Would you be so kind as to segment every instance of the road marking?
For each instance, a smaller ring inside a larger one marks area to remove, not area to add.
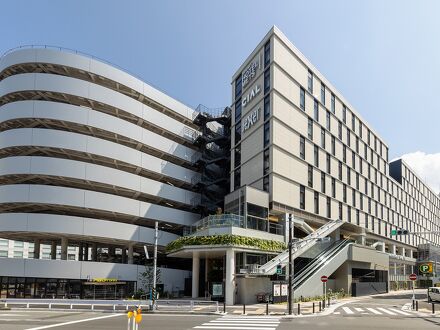
[[[382,313],[372,308],[366,308],[367,310],[377,315],[382,315]]]
[[[348,314],[354,314],[354,313],[350,308],[346,307],[342,307],[343,310]]]
[[[341,313],[339,312],[334,312],[333,314],[339,315]]]
[[[102,319],[114,317],[124,315],[126,314],[112,314],[110,315],[109,315],[97,317],[85,319],[72,321],[55,324],[42,326],[41,327],[31,328],[25,329],[28,330],[38,330],[51,328],[58,327],[66,325],[74,324],[79,323],[92,321]]]
[[[390,315],[396,315],[396,314],[392,312],[387,310],[387,309],[379,307],[376,308],[381,311]]]
[[[356,308],[356,306],[354,309],[359,312],[364,312],[364,309],[360,308]]]
[[[242,326],[218,326],[212,325],[214,326],[197,326],[193,328],[202,329],[228,329],[247,330],[254,330],[255,328],[256,327]],[[275,327],[268,327],[264,328],[257,328],[260,330],[274,330],[277,328]]]
[[[403,311],[399,311],[399,310],[392,308],[388,308],[392,311],[406,316],[409,316],[412,315]]]
[[[260,324],[277,324],[281,323],[279,321],[275,321],[257,320],[231,320],[227,319],[227,320],[220,319],[218,320],[214,320],[209,322],[216,323],[252,323],[257,322]]]

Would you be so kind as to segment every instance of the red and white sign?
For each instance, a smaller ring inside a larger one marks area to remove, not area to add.
[[[412,281],[416,281],[417,279],[417,275],[413,273],[414,274],[410,274],[409,276],[409,279]]]
[[[322,282],[324,283],[328,281],[328,277],[326,276],[321,276],[321,282]]]

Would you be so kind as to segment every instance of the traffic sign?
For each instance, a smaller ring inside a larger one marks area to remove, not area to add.
[[[432,262],[428,262],[420,264],[419,265],[419,271],[424,274],[431,273],[433,273],[433,266]]]
[[[328,281],[328,277],[326,276],[321,276],[321,282],[326,283]]]
[[[398,230],[391,230],[391,234],[392,236],[401,235],[408,235],[409,233],[409,231],[407,230],[400,229]]]
[[[277,265],[276,272],[277,275],[281,275],[282,273],[282,265]]]
[[[414,274],[410,274],[409,277],[410,280],[413,281],[417,280],[417,275],[413,273]]]

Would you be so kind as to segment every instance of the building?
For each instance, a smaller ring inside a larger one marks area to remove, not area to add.
[[[33,259],[0,258],[0,275],[2,279],[2,296],[62,296],[72,292],[88,298],[93,279],[117,280],[121,297],[133,292],[145,259],[144,246],[151,250],[155,221],[159,222],[160,265],[163,271],[163,291],[224,300],[229,304],[255,302],[258,293],[271,292],[274,300],[282,301],[286,296],[289,226],[293,225],[294,296],[318,295],[322,293],[320,276],[329,275],[328,287],[357,295],[409,286],[408,274],[416,271],[418,247],[439,246],[440,198],[401,160],[389,161],[387,144],[336,89],[277,28],[273,27],[233,75],[231,107],[213,110],[200,107],[194,111],[117,68],[83,55],[48,49],[22,49],[6,54],[0,62],[1,149],[0,226],[1,238],[31,242]],[[69,262],[68,249],[79,252]],[[46,250],[51,259],[42,260],[43,246]],[[410,233],[396,235],[402,228]]]
[[[30,47],[13,50],[2,57],[0,63],[1,149],[0,224],[1,238],[16,241],[0,244],[15,246],[15,251],[1,254],[10,258],[0,258],[1,297],[92,297],[94,283],[105,279],[112,284],[101,290],[96,297],[127,296],[135,291],[139,272],[144,271],[145,258],[144,245],[152,253],[155,221],[159,222],[159,265],[162,269],[163,290],[169,293],[182,294],[185,287],[185,278],[190,278],[189,268],[179,260],[164,257],[163,248],[182,234],[184,226],[189,226],[200,217],[193,204],[200,196],[193,188],[192,179],[198,173],[191,159],[197,155],[199,149],[193,144],[198,127],[192,123],[193,110],[120,69],[86,55],[61,49],[37,48]]]

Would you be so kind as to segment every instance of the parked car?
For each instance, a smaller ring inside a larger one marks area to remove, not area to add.
[[[428,289],[428,302],[430,302],[435,301],[440,302],[440,287],[431,287],[429,288]]]

